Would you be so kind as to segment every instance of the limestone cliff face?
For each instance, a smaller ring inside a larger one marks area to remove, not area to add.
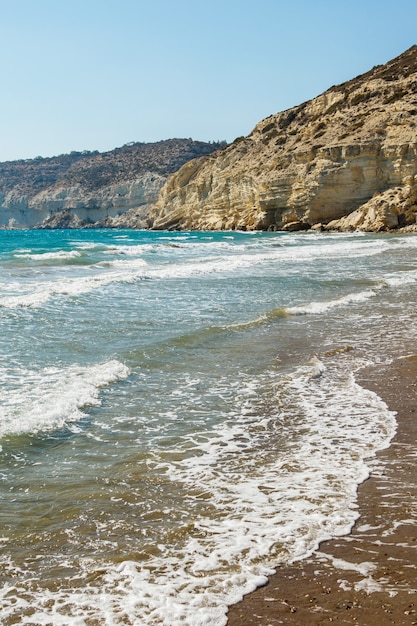
[[[166,180],[164,176],[147,173],[130,182],[107,186],[94,192],[86,193],[80,185],[66,187],[56,186],[33,195],[20,193],[13,191],[0,195],[0,226],[12,228],[55,228],[66,227],[77,224],[82,226],[107,221],[112,226],[111,218],[124,215],[129,209],[145,206],[148,210],[151,203],[155,201],[161,188]]]
[[[159,192],[169,175],[191,159],[213,152],[219,145],[185,139],[173,139],[150,144],[133,143],[106,153],[73,153],[56,157],[4,163],[0,164],[0,228],[64,228],[92,226],[125,227],[146,227],[149,208],[157,199]]]
[[[351,213],[337,220],[332,221],[325,226],[329,230],[351,231],[358,230],[373,232],[403,228],[410,230],[417,230],[417,177],[410,176],[404,180],[405,184],[397,187],[393,187],[381,193],[377,193],[367,202]]]
[[[261,121],[249,136],[240,138],[219,152],[189,162],[168,179],[150,213],[150,225],[156,229],[263,229],[296,230],[318,225],[342,228],[388,229],[416,222],[416,207],[413,201],[417,178],[417,46],[413,47],[394,60],[348,82],[330,89],[315,99]],[[356,211],[363,207],[364,215],[351,222],[337,222]],[[391,189],[396,208],[386,209]],[[370,201],[377,194],[383,194],[379,200]],[[373,214],[377,222],[373,227]]]

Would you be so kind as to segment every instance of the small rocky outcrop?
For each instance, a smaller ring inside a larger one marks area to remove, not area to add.
[[[155,143],[133,143],[105,153],[93,152],[76,152],[55,157],[0,163],[0,228],[73,228],[97,226],[118,227],[146,227],[149,208],[155,201],[167,177],[191,159],[211,153],[225,144],[200,142],[189,139],[172,139]]]
[[[357,230],[378,232],[407,227],[410,231],[412,225],[417,230],[416,218],[417,214],[417,177],[409,177],[405,184],[401,186],[390,188],[384,192],[376,193],[370,200],[348,215],[327,224],[326,229],[331,230],[352,231]]]
[[[417,173],[417,46],[413,46],[397,58],[350,81],[331,88],[312,100],[262,120],[247,137],[240,137],[222,150],[187,163],[167,180],[150,212],[150,225],[155,229],[262,229],[293,231],[312,228],[383,230],[414,225],[416,221],[415,184]]]

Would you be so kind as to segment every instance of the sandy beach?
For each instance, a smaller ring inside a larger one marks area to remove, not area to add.
[[[417,454],[416,442],[417,428],[417,357],[407,357],[386,366],[364,370],[356,378],[358,383],[378,393],[391,409],[397,412],[398,431],[390,446],[370,462],[371,477],[359,487],[358,505],[360,515],[350,535],[322,543],[319,550],[311,558],[278,569],[269,583],[230,608],[228,626],[274,626],[281,624],[314,626],[332,623],[343,624],[358,624],[362,626],[407,625],[417,624],[417,473],[415,465]]]

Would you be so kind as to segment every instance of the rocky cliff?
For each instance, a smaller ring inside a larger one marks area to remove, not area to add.
[[[295,230],[317,228],[383,230],[416,224],[417,203],[417,46],[413,46],[399,57],[352,80],[331,88],[312,100],[262,120],[247,137],[241,137],[222,150],[187,163],[168,179],[150,213],[149,224],[153,229],[252,229]]]
[[[91,226],[136,227],[146,226],[149,207],[157,198],[160,190],[169,175],[191,159],[212,153],[224,144],[198,142],[190,139],[172,139],[155,143],[133,143],[105,153],[93,152],[76,152],[55,157],[0,163],[0,228],[58,228]]]

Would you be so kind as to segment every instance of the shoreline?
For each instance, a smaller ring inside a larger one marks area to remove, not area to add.
[[[242,601],[229,607],[227,626],[274,626],[281,624],[300,626],[319,626],[331,623],[367,626],[410,626],[417,623],[417,473],[415,466],[417,455],[417,356],[397,360],[388,365],[371,367],[361,371],[354,377],[360,385],[377,393],[390,409],[397,412],[397,432],[388,448],[381,451],[367,463],[372,475],[358,488],[358,510],[360,515],[350,534],[323,542],[311,557],[277,569],[277,573],[270,578],[268,584],[245,596]]]

